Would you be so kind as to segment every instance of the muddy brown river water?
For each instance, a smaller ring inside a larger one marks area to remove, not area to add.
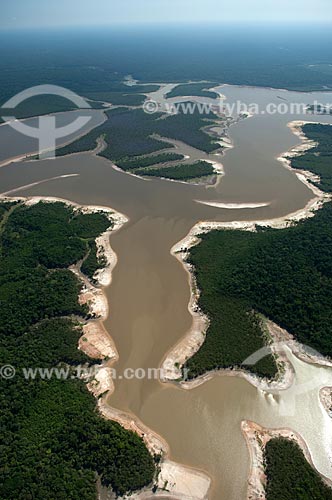
[[[143,180],[114,169],[111,163],[90,153],[78,154],[54,160],[26,161],[11,164],[0,169],[0,192],[18,189],[14,194],[28,196],[54,196],[85,204],[109,206],[126,215],[130,221],[111,237],[111,244],[118,257],[118,263],[114,271],[112,284],[106,291],[111,311],[105,324],[119,351],[118,374],[127,368],[158,368],[166,354],[189,330],[192,320],[188,308],[190,293],[187,274],[181,264],[170,253],[171,247],[185,236],[197,221],[263,220],[280,217],[303,208],[314,194],[275,158],[300,142],[287,126],[288,122],[302,119],[332,123],[332,116],[295,116],[287,114],[274,116],[258,115],[244,120],[231,127],[229,131],[234,147],[221,159],[226,174],[217,186],[211,187],[189,185],[157,179]],[[246,483],[249,467],[249,457],[240,427],[242,419],[252,420],[265,427],[291,427],[306,440],[317,469],[332,479],[332,423],[318,400],[319,387],[332,384],[332,370],[306,364],[287,352],[296,372],[294,385],[277,397],[260,391],[241,378],[218,375],[201,386],[188,391],[171,384],[163,384],[156,380],[115,380],[115,393],[109,399],[110,405],[133,414],[168,441],[172,459],[206,471],[213,479],[210,500],[244,500],[246,496]],[[220,89],[230,102],[240,99],[244,102],[280,102],[280,94],[285,100],[310,103],[317,99],[323,103],[332,101],[331,94],[303,94],[272,90],[225,86]],[[223,209],[197,204],[196,199],[232,203],[268,202],[269,206],[250,209]],[[44,180],[69,174],[77,176],[53,179],[28,188],[20,188]],[[5,145],[0,126],[0,150]],[[313,379],[318,381],[314,387],[307,383]]]

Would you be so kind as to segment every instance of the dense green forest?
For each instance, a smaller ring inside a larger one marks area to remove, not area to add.
[[[157,154],[150,156],[144,156],[135,158],[124,158],[117,161],[117,165],[124,170],[128,170],[133,171],[139,168],[144,168],[162,163],[166,163],[174,161],[181,161],[184,157],[183,155],[175,153],[163,153],[161,154]]]
[[[89,106],[94,109],[101,109],[104,107],[103,102],[107,102],[114,105],[133,106],[141,106],[147,97],[140,93],[143,88],[145,92],[150,92],[158,90],[159,86],[155,85],[133,86],[128,86],[120,82],[115,82],[108,87],[112,90],[100,92],[83,92],[82,97],[86,99]],[[65,112],[78,109],[73,103],[63,97],[54,95],[42,95],[28,98],[14,109],[10,109],[2,108],[1,113],[2,116],[14,116],[21,119],[35,116],[39,116],[51,113]],[[0,93],[0,106],[5,101],[1,102],[1,90]],[[0,123],[4,121],[0,116]]]
[[[137,168],[152,166],[152,158],[155,158],[155,164],[165,160],[176,159],[179,155],[174,151],[171,156],[165,156],[166,153],[154,156],[146,157],[146,155],[163,150],[173,148],[172,144],[167,142],[167,139],[179,140],[206,152],[211,152],[217,149],[218,145],[205,129],[218,119],[212,114],[200,114],[198,110],[191,114],[182,113],[166,116],[161,113],[156,113],[152,115],[146,113],[141,109],[116,108],[107,112],[107,120],[89,133],[66,146],[57,150],[57,155],[63,155],[94,149],[98,137],[103,136],[107,146],[100,154],[125,169],[137,173]],[[188,177],[183,176],[186,168],[174,165],[177,170],[172,178],[193,178],[193,174],[187,169]],[[195,166],[196,171],[194,177],[197,177],[198,165],[202,176],[202,163]],[[213,167],[204,166],[206,172],[211,171]],[[151,176],[152,169],[145,174]],[[166,141],[159,138],[165,137]]]
[[[194,83],[179,85],[169,92],[166,97],[169,98],[187,96],[197,96],[206,97],[214,99],[219,96],[214,91],[206,90],[204,89],[218,85],[217,83],[209,82],[203,83]]]
[[[0,35],[0,44],[4,48],[0,63],[0,106],[10,98],[23,90],[42,84],[59,85],[89,98],[124,105],[139,105],[143,100],[141,92],[151,92],[158,89],[158,85],[136,86],[124,85],[124,79],[129,72],[142,82],[197,82],[191,84],[191,94],[212,97],[199,82],[203,79],[221,83],[278,88],[305,91],[332,89],[331,56],[329,50],[331,33],[321,29],[302,30],[294,36],[294,27],[282,34],[277,28],[266,33],[242,27],[237,29],[210,29],[197,38],[197,31],[182,27],[180,32],[176,28],[153,31],[145,28],[143,32],[137,31],[86,32],[82,29],[75,32],[53,32],[51,36],[42,31],[29,35],[6,32]],[[42,96],[25,101],[14,113],[16,117],[27,117],[73,109],[71,103],[52,96]],[[280,39],[289,46],[290,50],[280,47]],[[183,92],[179,86],[171,95]]]
[[[194,267],[199,289],[202,291],[198,304],[211,320],[203,347],[186,363],[191,378],[213,369],[240,365],[246,358],[264,345],[264,332],[257,313],[264,315],[286,329],[302,343],[310,346],[328,357],[332,355],[332,203],[326,203],[314,217],[303,221],[291,227],[277,230],[259,227],[256,233],[236,230],[217,230],[201,236],[202,242],[191,249],[189,261]],[[275,375],[275,366],[268,357],[248,369],[262,375]]]
[[[114,105],[135,106],[139,106],[143,104],[147,96],[139,93],[115,92],[97,92],[95,93],[86,93],[85,96],[89,99],[94,101],[98,101],[110,103]],[[142,90],[142,87],[135,87],[136,91]],[[151,91],[153,90],[157,90],[158,87],[153,87]]]
[[[82,285],[68,267],[84,258],[88,251],[95,254],[94,238],[111,225],[108,217],[102,213],[83,215],[60,203],[41,203],[28,207],[17,203],[0,205],[0,312],[1,316],[0,335],[0,365],[12,365],[16,370],[16,377],[8,379],[2,378],[0,393],[1,408],[0,421],[3,436],[0,461],[0,499],[5,500],[90,500],[97,497],[96,480],[98,475],[104,485],[110,485],[118,495],[137,489],[151,482],[155,469],[153,461],[142,441],[136,434],[126,431],[116,423],[102,419],[96,411],[96,402],[81,380],[70,376],[65,380],[55,376],[48,380],[37,377],[33,380],[25,378],[23,368],[38,368],[69,367],[92,362],[77,347],[81,333],[81,322],[88,318],[87,307],[78,305],[78,293]]]
[[[86,135],[66,146],[57,150],[57,155],[63,155],[77,152],[90,150],[95,147],[97,138],[103,135],[107,144],[107,148],[101,153],[101,155],[115,162],[120,159],[134,157],[151,153],[164,149],[172,147],[172,145],[157,139],[150,136],[155,133],[153,126],[154,119],[161,117],[159,113],[152,116],[147,114],[141,109],[129,110],[125,108],[117,108],[107,112],[107,120],[102,124],[94,129]]]
[[[181,141],[197,149],[210,153],[216,150],[219,146],[211,136],[203,129],[214,124],[218,121],[217,117],[212,113],[202,113],[197,109],[192,113],[179,112],[178,114],[168,116],[166,119],[154,121],[154,133],[158,134],[161,136]]]
[[[313,124],[309,123],[304,125],[302,129],[308,139],[314,141],[319,144],[303,154],[292,158],[291,165],[293,168],[307,170],[316,174],[320,177],[320,182],[316,183],[321,189],[328,192],[332,192],[332,125]]]
[[[147,176],[162,177],[177,180],[185,180],[199,178],[214,174],[213,166],[209,163],[205,161],[198,161],[192,164],[184,164],[173,166],[157,168],[145,169],[137,169],[133,172],[138,175]]]
[[[157,91],[160,85],[126,85],[121,82],[113,83],[109,86],[110,90],[106,91],[98,92],[88,92],[84,93],[84,96],[94,101],[98,101],[107,102],[115,105],[116,106],[141,106],[147,97],[139,92],[147,93]]]
[[[17,118],[26,118],[34,116],[38,116],[48,114],[54,112],[60,112],[71,111],[77,107],[71,102],[63,98],[58,96],[48,95],[43,95],[36,97],[32,97],[23,102],[13,110],[4,108],[0,111],[2,116],[14,116]],[[90,103],[91,107],[94,107],[93,103]],[[96,105],[97,108],[103,106],[99,105]]]
[[[332,34],[328,25],[284,26],[257,26],[249,25],[207,26],[198,31],[196,26],[176,26],[129,28],[108,29],[104,28],[95,29],[54,30],[50,33],[43,29],[27,33],[4,31],[0,36],[0,43],[4,50],[0,62],[0,103],[20,91],[33,85],[48,84],[61,85],[83,95],[87,93],[120,91],[130,93],[120,87],[123,78],[130,73],[136,78],[145,82],[180,82],[209,80],[215,82],[301,90],[310,90],[332,88],[331,51]]]
[[[332,489],[325,484],[319,475],[311,466],[307,461],[303,453],[298,444],[285,438],[274,438],[269,441],[265,448],[265,458],[267,482],[266,489],[266,500],[332,500]]]

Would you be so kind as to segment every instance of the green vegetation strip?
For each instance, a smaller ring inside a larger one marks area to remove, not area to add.
[[[218,94],[213,91],[205,90],[206,89],[217,85],[217,83],[199,83],[183,84],[179,85],[166,95],[167,98],[179,97],[184,96],[193,96],[206,97],[214,99],[218,97]]]
[[[96,412],[96,401],[87,390],[83,381],[70,377],[63,381],[54,376],[47,381],[38,377],[28,380],[23,376],[23,368],[35,368],[72,367],[92,361],[76,347],[82,332],[77,317],[88,318],[88,308],[78,304],[78,294],[82,286],[78,279],[67,267],[85,258],[88,250],[95,255],[94,239],[111,225],[105,214],[81,214],[60,203],[40,203],[30,207],[18,204],[13,208],[12,204],[1,204],[0,214],[2,218],[0,248],[0,366],[10,364],[16,368],[16,377],[9,379],[2,378],[0,392],[1,403],[0,424],[3,431],[0,463],[0,498],[8,500],[29,500],[33,499],[54,500],[90,500],[97,497],[96,480],[98,475],[104,485],[112,487],[115,493],[122,494],[141,488],[151,482],[155,469],[153,461],[142,441],[136,434],[125,430],[116,423],[102,419]]]
[[[147,176],[162,177],[177,180],[185,180],[197,178],[206,176],[214,174],[214,169],[210,163],[203,161],[199,161],[193,164],[187,164],[177,165],[173,167],[165,167],[153,169],[137,169],[133,172],[138,175]]]
[[[133,93],[128,93],[126,88],[126,92],[122,93],[123,92],[105,92],[87,93],[86,97],[94,101],[98,101],[110,103],[114,105],[137,106],[139,106],[143,104],[146,98],[145,95]]]
[[[307,170],[319,176],[320,178],[320,182],[314,184],[324,191],[332,192],[332,126],[328,125],[314,124],[305,124],[302,129],[307,138],[318,143],[318,145],[299,156],[295,157],[291,160],[291,166],[296,169]]]
[[[124,170],[134,171],[139,168],[145,168],[154,165],[162,163],[167,163],[173,161],[181,160],[184,158],[183,155],[175,153],[163,153],[163,154],[133,158],[124,158],[117,161],[117,165]]]
[[[41,69],[39,63],[33,72],[29,67],[23,79],[17,77],[17,70],[11,73],[10,69],[6,79],[2,73],[0,77],[0,104],[2,105],[15,94],[32,86],[39,85],[41,81],[45,83],[55,84],[55,79],[60,79],[57,84],[73,91],[90,100],[88,104],[95,109],[99,109],[103,107],[100,101],[110,102],[115,105],[136,106],[142,105],[146,97],[141,92],[152,92],[158,90],[159,85],[129,86],[120,81],[116,81],[111,73],[103,74],[103,78],[96,81],[93,69],[81,69],[68,67],[64,70],[60,68],[53,68]],[[13,115],[17,118],[25,118],[53,113],[70,111],[77,108],[73,103],[64,97],[53,95],[41,95],[28,98],[14,109],[2,109],[2,116]],[[0,117],[0,123],[4,122]]]
[[[317,472],[311,466],[307,461],[301,449],[295,442],[282,438],[274,438],[267,443],[265,450],[265,457],[267,481],[266,490],[266,500],[332,500],[332,490],[323,481]]]
[[[79,139],[57,151],[58,156],[95,149],[97,137],[103,136],[107,145],[106,149],[100,154],[125,169],[139,168],[149,166],[150,159],[144,156],[162,150],[172,148],[172,144],[159,139],[159,136],[182,141],[198,149],[209,153],[215,150],[218,146],[210,135],[204,129],[218,119],[212,114],[201,114],[197,111],[193,114],[184,114],[170,115],[166,117],[160,113],[149,115],[141,109],[130,110],[123,108],[117,108],[107,112],[107,121]]]

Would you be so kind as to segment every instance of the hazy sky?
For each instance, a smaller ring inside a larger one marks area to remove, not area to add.
[[[332,21],[332,0],[0,0],[0,28],[13,28],[46,26],[91,25],[107,25],[115,23],[196,22],[204,22],[211,21],[216,22],[231,21],[245,22],[262,21],[285,22]]]

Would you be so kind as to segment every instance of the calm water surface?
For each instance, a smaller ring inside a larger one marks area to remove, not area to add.
[[[16,163],[0,168],[0,189],[4,192],[57,176],[74,174],[78,176],[52,180],[26,189],[18,189],[16,194],[56,196],[82,203],[109,206],[127,215],[130,220],[122,229],[111,237],[111,244],[118,256],[118,264],[114,271],[112,285],[106,290],[111,310],[105,325],[115,341],[120,357],[117,367],[120,372],[126,368],[157,368],[168,351],[191,327],[191,317],[188,311],[189,289],[186,273],[180,263],[170,255],[170,248],[188,233],[191,227],[199,220],[217,220],[222,221],[272,219],[303,208],[312,197],[312,192],[274,158],[300,142],[285,125],[295,119],[332,122],[332,117],[272,116],[255,116],[231,127],[230,134],[235,147],[222,158],[226,175],[217,187],[195,186],[155,179],[147,181],[114,170],[110,162],[87,153],[54,160]],[[319,403],[318,387],[332,384],[332,371],[303,363],[287,353],[296,370],[295,385],[277,397],[261,392],[242,379],[235,377],[218,376],[196,389],[186,391],[169,384],[145,380],[115,381],[115,392],[108,401],[111,405],[131,412],[168,441],[173,459],[199,468],[209,473],[213,480],[212,500],[240,500],[245,498],[249,463],[247,449],[239,427],[242,419],[251,419],[266,427],[290,427],[305,437],[313,456],[314,463],[321,472],[332,478],[331,456],[332,424]],[[309,103],[316,99],[329,103],[330,94],[302,94],[263,89],[254,89],[228,86],[221,89],[230,102],[240,99],[245,102],[279,102],[279,96],[292,100],[297,99]],[[269,202],[270,206],[254,209],[226,210],[197,204],[196,199],[229,202]],[[313,389],[307,382],[318,379]],[[14,147],[10,155],[20,154]],[[3,130],[0,126],[0,145]]]

